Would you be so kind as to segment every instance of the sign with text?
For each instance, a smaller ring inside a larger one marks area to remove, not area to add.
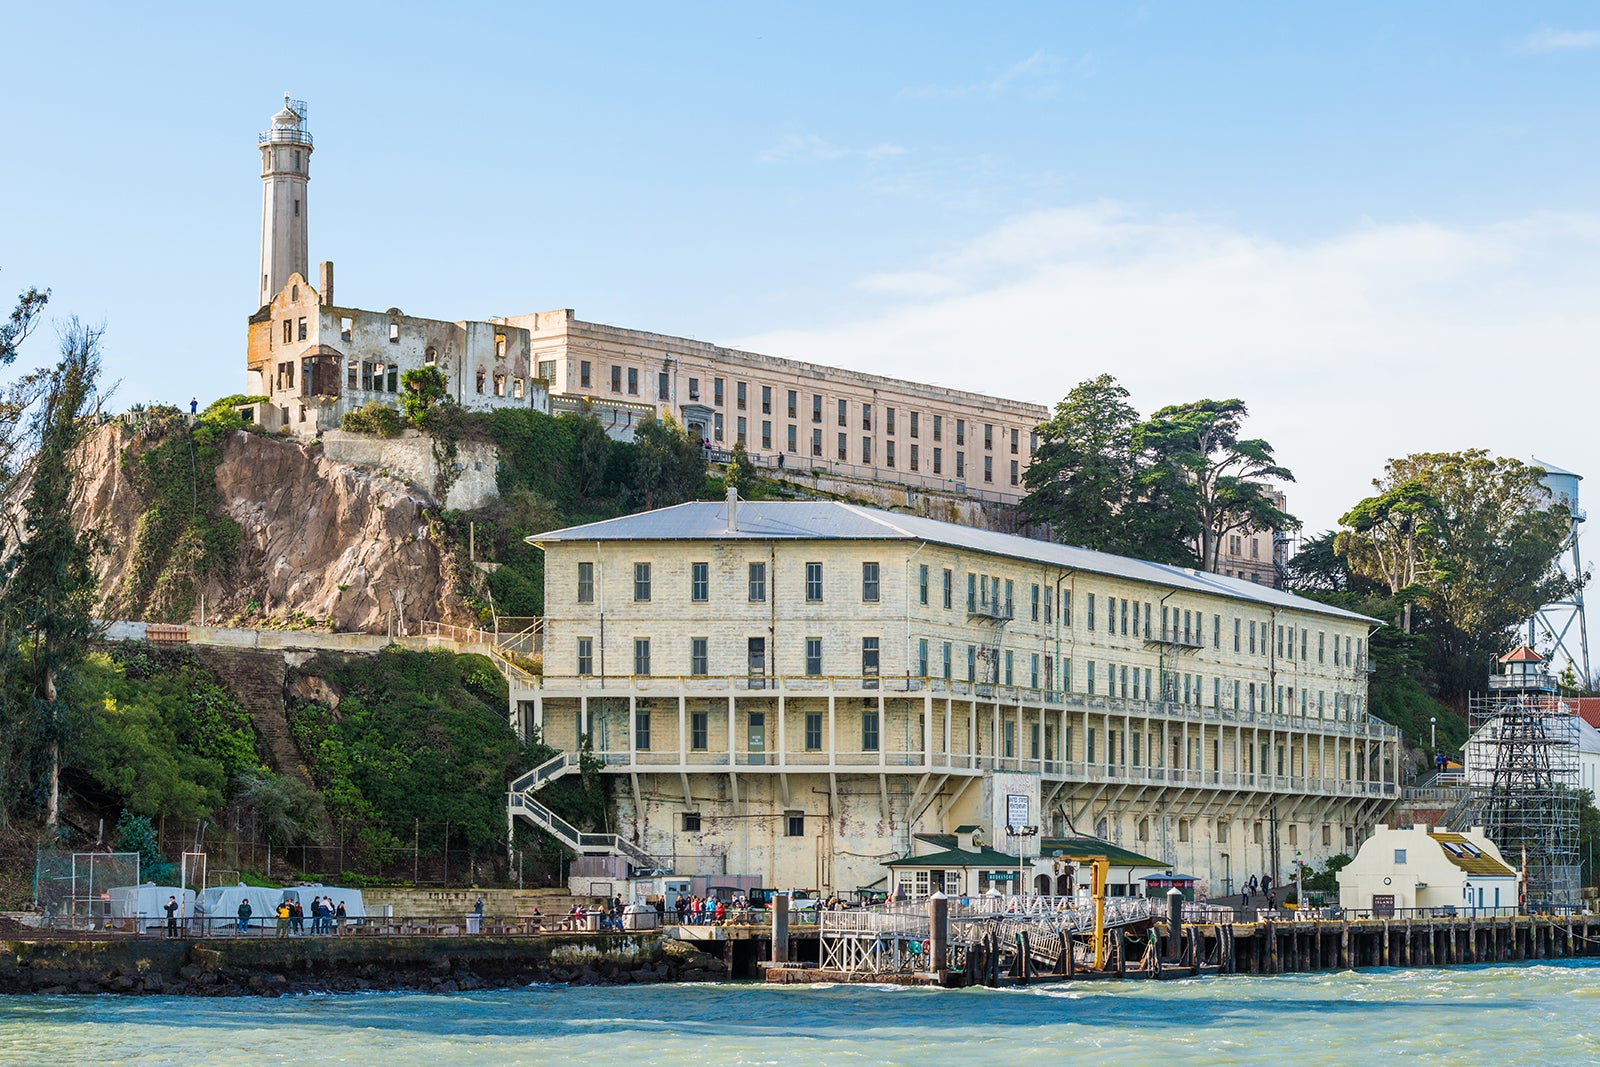
[[[1007,825],[1018,830],[1029,824],[1030,804],[1030,797],[1025,794],[1007,794]]]

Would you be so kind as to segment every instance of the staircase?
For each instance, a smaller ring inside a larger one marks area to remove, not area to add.
[[[619,835],[582,832],[535,799],[532,794],[541,787],[579,768],[579,756],[563,752],[535,768],[512,782],[507,797],[509,819],[520,817],[554,837],[567,848],[580,856],[623,856],[636,868],[662,869],[663,865],[645,851]]]

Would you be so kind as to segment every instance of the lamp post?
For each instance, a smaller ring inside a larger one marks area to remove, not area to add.
[[[1437,751],[1436,736],[1436,717],[1430,716],[1430,749]]]
[[[1006,828],[1007,836],[1017,837],[1019,850],[1018,861],[1018,883],[1016,891],[1019,898],[1019,907],[1026,888],[1025,862],[1026,838],[1039,834],[1039,827],[1033,825],[1017,826],[1007,823]]]

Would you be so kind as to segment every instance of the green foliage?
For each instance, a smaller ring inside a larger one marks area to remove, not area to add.
[[[735,442],[724,476],[724,486],[735,488],[740,496],[747,499],[751,496],[756,484],[756,474],[742,440]]]
[[[143,815],[194,818],[213,816],[225,803],[231,782],[258,770],[254,730],[249,716],[226,687],[187,648],[164,649],[141,643],[123,643],[88,658],[77,681],[73,702],[80,710],[76,744],[68,751],[71,766],[135,812]]]
[[[329,681],[344,694],[336,712],[322,704],[301,704],[290,709],[291,729],[332,818],[342,821],[358,856],[411,840],[414,822],[450,822],[450,846],[490,860],[503,853],[505,838],[504,792],[509,779],[523,769],[522,747],[505,721],[506,684],[490,662],[482,656],[457,656],[444,651],[412,652],[393,647],[374,657],[319,657],[301,670]]]
[[[69,736],[69,705],[62,699],[98,626],[92,615],[97,583],[91,564],[100,542],[94,533],[75,529],[71,508],[80,481],[74,451],[92,426],[93,397],[100,368],[101,328],[85,327],[74,318],[63,329],[58,363],[30,377],[37,385],[20,411],[32,407],[27,426],[34,453],[26,466],[20,537],[14,545],[0,544],[0,659],[0,734],[10,739],[0,751],[0,814],[13,807],[25,793],[38,793],[42,778],[46,826],[54,830],[58,822],[61,751]],[[0,503],[12,503],[13,476],[7,471]],[[14,426],[0,433],[15,444]]]
[[[1428,637],[1424,664],[1435,693],[1452,706],[1462,706],[1468,693],[1481,686],[1513,639],[1513,628],[1540,607],[1571,593],[1571,583],[1555,565],[1571,523],[1567,509],[1549,501],[1541,469],[1475,449],[1456,453],[1419,453],[1391,461],[1374,485],[1379,494],[1360,502],[1341,520],[1348,527],[1336,537],[1335,547],[1350,571],[1413,603],[1412,628]]]
[[[30,287],[19,295],[17,302],[6,321],[0,323],[0,367],[14,362],[17,349],[36,325],[39,317],[50,296],[50,291]]]
[[[270,398],[263,396],[253,396],[242,394],[231,394],[213,402],[200,412],[199,418],[226,431],[245,428],[247,421],[237,409],[265,402]]]
[[[1580,792],[1577,846],[1581,867],[1581,885],[1586,886],[1600,885],[1600,809],[1595,808],[1595,796],[1591,790],[1583,788]]]
[[[448,397],[448,384],[443,374],[437,366],[428,365],[403,372],[400,378],[402,393],[400,399],[401,409],[407,421],[420,426],[432,407]]]
[[[225,514],[214,478],[229,436],[243,421],[221,400],[191,426],[176,412],[155,412],[147,418],[121,456],[122,468],[136,492],[149,504],[136,522],[133,543],[111,607],[115,617],[179,622],[190,618],[205,582],[225,576],[231,566],[243,533],[236,522]]]
[[[1309,893],[1314,892],[1336,894],[1339,890],[1337,873],[1353,861],[1353,857],[1347,853],[1340,853],[1328,858],[1319,871],[1314,865],[1306,864],[1302,877],[1303,888]]]
[[[1052,418],[1038,427],[1040,444],[1024,477],[1023,509],[1031,521],[1048,523],[1057,541],[1152,561],[1189,566],[1198,563],[1215,572],[1224,536],[1239,529],[1287,529],[1298,524],[1273,503],[1265,480],[1292,481],[1292,474],[1273,460],[1272,447],[1262,440],[1241,438],[1239,430],[1247,409],[1240,400],[1207,400],[1164,408],[1142,422],[1127,400],[1128,392],[1110,374],[1080,383],[1058,405]]]
[[[403,428],[400,414],[396,409],[382,401],[372,400],[358,408],[345,413],[341,420],[341,428],[347,431],[377,436],[390,437],[398,435]]]
[[[177,876],[177,866],[160,854],[155,827],[147,816],[136,814],[124,809],[119,818],[114,831],[113,848],[120,852],[137,852],[140,857],[140,871],[139,876],[141,883],[167,884]]]

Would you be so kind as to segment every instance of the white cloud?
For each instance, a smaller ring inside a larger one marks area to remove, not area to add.
[[[942,86],[934,85],[904,88],[897,94],[899,98],[910,100],[946,100],[973,97],[997,98],[1016,88],[1034,96],[1048,96],[1056,90],[1052,77],[1063,72],[1079,77],[1091,76],[1095,68],[1093,57],[1087,54],[1070,63],[1043,50],[1039,50],[986,80],[957,86]]]
[[[875,160],[889,159],[906,153],[903,147],[889,143],[882,143],[865,148],[848,148],[835,145],[814,134],[790,134],[781,139],[778,143],[760,153],[757,158],[760,163],[777,163],[800,159],[831,161],[853,157]]]
[[[1290,489],[1291,506],[1313,530],[1324,528],[1365,492],[1388,458],[1412,452],[1481,446],[1526,459],[1531,453],[1580,473],[1600,473],[1600,444],[1589,430],[1591,400],[1600,390],[1600,215],[1536,215],[1468,229],[1424,221],[1363,224],[1322,240],[1292,244],[1194,217],[1150,215],[1113,203],[1023,215],[926,263],[856,281],[857,288],[885,297],[881,311],[863,319],[738,339],[740,347],[1052,405],[1077,382],[1107,370],[1126,383],[1142,411],[1201,397],[1240,396],[1252,407],[1251,430],[1273,442],[1300,482]]]
[[[1539,53],[1600,48],[1600,30],[1558,30],[1547,27],[1543,27],[1528,35],[1521,44],[1521,51],[1532,53]]]

